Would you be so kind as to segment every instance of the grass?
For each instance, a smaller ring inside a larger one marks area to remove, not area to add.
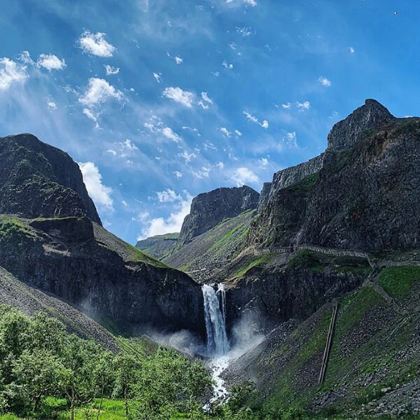
[[[368,262],[364,259],[353,257],[337,257],[326,254],[317,253],[309,250],[300,250],[289,260],[288,265],[289,268],[305,268],[318,273],[323,272],[328,267],[337,272],[349,273],[353,273],[357,275],[367,275],[371,269]]]
[[[168,266],[162,262],[148,255],[134,246],[130,244],[127,244],[127,252],[128,250],[130,260],[134,262],[139,262],[146,263],[153,266],[160,268],[168,268]]]
[[[401,299],[407,296],[410,292],[415,283],[420,282],[420,267],[412,266],[404,266],[400,267],[389,267],[382,270],[379,275],[379,283],[389,295],[397,299]]]
[[[123,400],[109,399],[103,399],[102,401],[97,399],[92,403],[86,406],[82,407],[76,409],[75,414],[75,419],[78,420],[94,419],[98,418],[101,420],[115,420],[126,419],[125,412],[125,405]],[[58,419],[70,419],[70,411],[63,411],[58,415]],[[100,413],[99,417],[97,417],[99,407],[100,409]]]
[[[14,216],[4,215],[0,215],[0,239],[8,239],[12,237],[17,234],[23,234],[27,236],[34,236],[33,231],[19,218]]]
[[[234,273],[233,277],[235,278],[239,278],[243,277],[252,269],[256,267],[260,267],[265,265],[269,263],[272,260],[273,256],[272,254],[265,254],[263,255],[250,261],[244,266],[240,268]]]

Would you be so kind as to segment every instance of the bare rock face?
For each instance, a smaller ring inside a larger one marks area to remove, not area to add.
[[[155,258],[162,259],[169,254],[175,247],[177,243],[179,237],[179,233],[167,233],[169,234],[158,235],[141,240],[137,241],[136,247],[142,251]]]
[[[345,119],[335,124],[328,136],[328,150],[338,151],[343,149],[350,148],[356,144],[366,133],[367,130],[375,130],[388,123],[393,121],[395,118],[385,107],[375,100],[371,99],[367,99],[364,105],[358,108]]]
[[[280,172],[275,175],[268,199],[260,209],[250,234],[250,242],[259,246],[278,247],[303,244],[311,244],[334,248],[374,251],[393,249],[412,249],[418,247],[420,240],[420,214],[418,210],[420,206],[420,118],[395,118],[381,104],[369,99],[365,104],[345,119],[334,126],[329,136],[329,145],[324,155],[305,164]],[[295,171],[299,167],[303,168],[295,183],[288,183],[285,171]]]
[[[100,224],[101,222],[95,207],[87,192],[79,167],[68,154],[56,148],[41,142],[34,136],[30,134],[22,134],[0,138],[0,214],[14,214],[29,218],[41,217],[86,216],[91,220]]]
[[[187,243],[193,238],[209,230],[225,219],[234,217],[247,210],[252,210],[257,208],[259,199],[259,194],[254,190],[247,186],[236,188],[220,188],[206,193],[200,194],[193,199],[190,213],[185,219],[180,233],[179,242],[181,244]]]
[[[100,221],[94,205],[87,193],[79,167],[67,154],[41,142],[33,136],[27,134],[0,138],[0,265],[21,281],[35,289],[52,294],[77,308],[113,331],[134,334],[151,331],[170,332],[186,329],[200,336],[204,335],[203,299],[200,285],[185,274],[169,267],[119,239],[100,226]]]

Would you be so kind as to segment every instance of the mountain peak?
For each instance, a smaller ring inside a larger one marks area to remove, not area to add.
[[[224,219],[234,217],[247,210],[256,209],[258,205],[259,198],[259,194],[251,188],[246,185],[241,187],[225,188],[219,188],[209,192],[200,194],[192,200],[191,210],[189,215],[187,215],[182,226],[179,239],[180,243],[187,243],[193,238],[207,231],[215,226]]]
[[[339,150],[351,147],[360,140],[365,131],[371,129],[377,129],[396,118],[389,112],[387,108],[374,99],[366,99],[364,105],[358,108],[346,118],[334,125],[328,136],[328,150]]]

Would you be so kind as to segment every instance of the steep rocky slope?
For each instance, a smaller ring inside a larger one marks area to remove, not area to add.
[[[157,259],[161,259],[168,255],[176,247],[177,241],[179,237],[179,233],[167,233],[169,234],[157,235],[143,240],[139,240],[136,244],[136,247],[147,254]]]
[[[30,134],[0,138],[0,212],[9,213],[0,215],[0,265],[21,281],[44,292],[51,293],[64,300],[113,330],[130,334],[136,334],[153,329],[170,332],[182,329],[187,329],[202,336],[204,327],[202,296],[200,286],[184,273],[170,268],[117,238],[102,228],[94,206],[87,194],[78,165],[66,154],[41,142]]]
[[[0,216],[0,259],[1,265],[22,281],[45,292],[49,292],[75,305],[90,316],[115,331],[136,334],[152,329],[163,331],[174,331],[186,328],[201,335],[204,323],[201,291],[199,285],[182,272],[169,268],[115,237],[100,226],[85,218],[24,219],[13,216]]]
[[[189,242],[181,246],[174,248],[173,252],[163,258],[163,262],[186,272],[194,279],[201,282],[216,281],[214,280],[223,281],[224,279],[219,280],[219,273],[223,273],[223,268],[243,250],[251,221],[255,214],[255,210],[250,210],[242,213],[235,217],[226,219],[207,231],[195,237]]]
[[[206,193],[200,194],[192,200],[190,213],[185,219],[182,226],[179,238],[179,244],[181,245],[190,241],[195,237],[209,230],[221,222],[225,219],[234,217],[247,210],[252,210],[257,208],[259,199],[259,194],[248,186],[244,186],[239,188],[220,188]]]
[[[79,167],[66,153],[40,141],[34,136],[30,134],[22,134],[0,138],[0,214],[15,214],[26,218],[42,217],[85,216],[97,223],[101,223],[95,207],[86,190]]]
[[[418,307],[420,296],[420,266],[405,265],[385,268],[360,288],[338,299],[338,310],[331,351],[323,384],[318,383],[325,345],[332,312],[332,304],[328,303],[296,327],[296,321],[282,324],[270,333],[262,344],[232,364],[225,375],[231,385],[253,380],[259,392],[249,403],[260,410],[261,415],[282,416],[298,416],[305,412],[325,416],[353,418],[379,415],[398,416],[420,416],[420,385],[419,378],[420,364],[418,356],[420,352],[420,314]]]
[[[275,176],[266,204],[261,207],[251,233],[250,243],[262,247],[278,247],[303,244],[310,244],[333,248],[366,250],[373,252],[395,249],[407,249],[419,247],[420,215],[417,210],[420,204],[420,118],[394,118],[381,104],[369,99],[365,104],[345,119],[334,126],[329,136],[329,145],[323,157],[320,170],[305,177],[292,185],[284,186],[281,177]]]
[[[0,304],[11,305],[21,310],[28,315],[32,315],[38,312],[43,312],[47,313],[51,316],[57,318],[66,325],[68,329],[83,338],[95,340],[103,345],[112,351],[118,351],[119,347],[115,338],[102,326],[72,306],[57,298],[27,285],[14,277],[11,273],[0,267]]]

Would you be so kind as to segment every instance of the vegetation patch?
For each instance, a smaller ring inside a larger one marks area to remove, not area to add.
[[[406,297],[410,292],[415,283],[420,283],[420,267],[414,266],[402,266],[400,267],[389,267],[382,270],[379,275],[379,283],[390,296],[399,299]]]
[[[156,267],[163,268],[168,268],[168,266],[162,262],[148,255],[142,251],[141,251],[137,248],[129,244],[127,244],[127,250],[129,254],[129,259],[134,262],[140,262],[148,264]]]
[[[30,228],[23,220],[19,218],[14,216],[4,215],[0,215],[0,240],[5,239],[10,239],[15,237],[19,235],[31,236],[35,236],[34,232]]]
[[[261,267],[269,263],[273,258],[273,254],[268,253],[263,255],[262,255],[247,262],[246,265],[240,268],[234,273],[233,277],[235,278],[239,278],[243,277],[252,269],[257,267]]]

